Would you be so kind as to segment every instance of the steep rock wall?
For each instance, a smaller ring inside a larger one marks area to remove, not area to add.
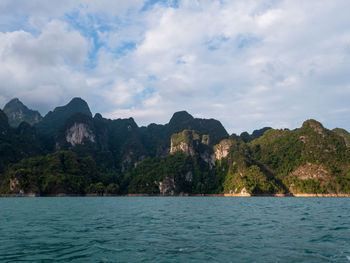
[[[214,146],[214,152],[216,160],[220,160],[228,156],[229,152],[230,149],[233,144],[234,143],[230,140],[226,139],[224,140],[223,140],[218,144]]]
[[[73,146],[80,144],[83,144],[84,140],[87,140],[91,142],[95,142],[95,136],[87,124],[81,123],[74,123],[74,125],[67,130],[66,133],[66,141],[70,143]]]

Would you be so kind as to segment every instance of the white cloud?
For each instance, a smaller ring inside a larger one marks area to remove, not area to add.
[[[88,44],[85,38],[81,36],[79,32],[73,30],[65,23],[54,20],[45,26],[40,35],[36,36],[30,33],[23,31],[16,31],[4,33],[0,33],[0,81],[2,84],[0,87],[1,92],[9,99],[14,96],[19,97],[30,103],[38,103],[40,107],[53,103],[60,103],[74,94],[80,93],[79,89],[81,89],[85,86],[83,74],[79,72],[87,58],[87,54]]]
[[[30,68],[35,67],[44,67],[67,63],[77,66],[83,63],[86,58],[87,50],[87,41],[76,31],[70,31],[63,22],[52,21],[46,25],[39,37],[36,37],[29,33],[22,31],[17,31],[0,35],[1,40],[2,60],[16,60],[17,62],[27,66]]]
[[[113,85],[104,87],[104,88],[101,92],[101,93],[105,99],[107,101],[111,104],[116,106],[117,107],[123,107],[135,104],[137,97],[144,89],[144,88],[141,84],[137,83],[134,79],[129,79],[127,83],[122,82],[118,83],[113,83]]]
[[[179,1],[177,9],[171,5],[159,3],[141,11],[145,1],[18,1],[1,1],[0,8],[4,18],[0,25],[9,24],[16,27],[6,14],[27,14],[31,30],[25,27],[0,33],[0,76],[2,97],[25,96],[33,103],[39,101],[41,90],[50,90],[51,104],[67,100],[71,95],[86,97],[94,111],[100,111],[111,117],[135,117],[138,123],[167,122],[174,111],[186,109],[195,116],[211,117],[219,119],[229,131],[239,132],[269,125],[277,128],[284,125],[292,129],[310,117],[325,120],[325,127],[342,126],[349,129],[345,111],[333,109],[346,109],[349,99],[350,33],[348,12],[350,5],[348,0],[322,1],[283,0],[279,1],[211,1],[207,0],[189,1]],[[84,29],[78,27],[65,18],[65,14],[76,14],[79,23]],[[87,61],[95,66],[84,67]],[[124,45],[131,43],[131,47],[124,49]],[[42,5],[42,10],[37,9],[37,5]],[[14,9],[21,2],[20,8]]]
[[[264,28],[264,29],[276,23],[280,19],[282,19],[283,14],[282,10],[277,9],[273,9],[266,12],[261,15],[256,17],[257,22],[258,26]]]

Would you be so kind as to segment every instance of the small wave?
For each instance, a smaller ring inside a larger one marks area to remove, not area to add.
[[[346,257],[350,262],[350,256],[346,256]]]
[[[331,230],[346,230],[349,228],[347,227],[336,227],[334,228],[329,229]]]

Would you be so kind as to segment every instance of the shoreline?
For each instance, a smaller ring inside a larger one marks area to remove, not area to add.
[[[9,197],[7,198],[14,197],[350,197],[350,194],[338,193],[340,194],[321,194],[307,193],[271,194],[227,194],[229,193],[223,194],[182,194],[184,193],[173,195],[149,194],[128,194],[124,195],[114,194],[62,194],[64,193],[56,194],[52,194],[42,195],[34,193],[29,193],[25,194],[0,194],[0,198],[3,197]]]

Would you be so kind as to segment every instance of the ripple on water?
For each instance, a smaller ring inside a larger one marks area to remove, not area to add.
[[[205,197],[196,198],[186,197],[172,197],[166,198],[149,197],[119,198],[0,198],[0,262],[14,262],[18,261],[41,262],[257,262],[350,262],[350,212],[347,198],[324,198],[320,199],[308,198],[243,198]]]

